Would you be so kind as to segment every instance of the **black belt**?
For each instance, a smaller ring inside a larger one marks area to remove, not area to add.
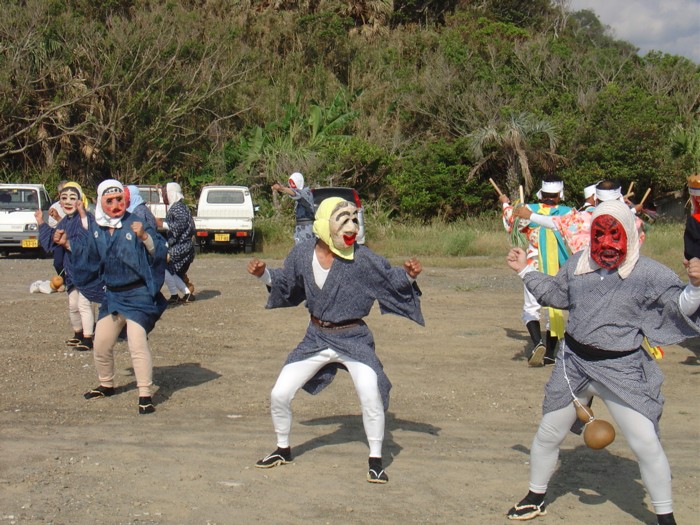
[[[140,280],[126,285],[118,286],[106,286],[107,290],[113,292],[119,292],[131,290],[139,287],[146,286],[145,280]]]
[[[342,329],[357,326],[361,323],[361,319],[353,319],[344,321],[337,323],[326,321],[321,320],[312,315],[311,314],[310,319],[313,324],[319,327],[327,329]]]
[[[624,357],[632,354],[638,351],[639,348],[633,350],[623,351],[612,351],[604,350],[578,342],[566,332],[565,337],[566,346],[576,355],[582,359],[588,361],[596,361],[614,359]]]
[[[296,221],[297,226],[298,225],[302,225],[311,224],[314,222],[314,219],[300,219]]]

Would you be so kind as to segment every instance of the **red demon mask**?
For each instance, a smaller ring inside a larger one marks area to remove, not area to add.
[[[624,260],[627,255],[627,235],[625,229],[617,219],[610,215],[601,215],[594,219],[591,225],[591,243],[590,250],[592,259],[601,267],[610,270],[617,268]]]

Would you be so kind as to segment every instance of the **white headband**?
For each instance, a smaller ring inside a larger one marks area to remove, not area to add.
[[[592,184],[584,188],[584,198],[587,199],[596,194],[596,184]]]
[[[559,181],[551,182],[543,181],[541,189],[537,193],[538,198],[542,200],[542,193],[559,194],[560,199],[564,200],[564,192],[563,190],[564,186],[563,182]]]
[[[619,188],[612,190],[596,189],[596,199],[600,202],[605,202],[615,200],[623,200],[621,190],[622,189]]]

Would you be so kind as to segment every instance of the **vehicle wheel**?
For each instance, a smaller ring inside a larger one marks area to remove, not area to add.
[[[203,252],[202,248],[200,244],[196,243],[194,247],[195,254],[198,255],[202,253]]]

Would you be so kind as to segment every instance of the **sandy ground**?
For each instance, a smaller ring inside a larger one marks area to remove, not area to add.
[[[70,335],[65,294],[28,294],[30,282],[52,276],[51,261],[0,257],[2,332],[0,379],[0,524],[419,524],[506,524],[505,511],[527,492],[529,447],[539,419],[542,392],[551,368],[529,369],[523,356],[529,340],[520,319],[521,284],[500,258],[464,260],[469,268],[426,267],[420,279],[426,327],[374,310],[367,320],[374,332],[379,355],[394,386],[387,421],[384,460],[391,482],[382,486],[365,482],[367,451],[358,404],[349,376],[344,373],[318,397],[300,392],[294,403],[293,463],[266,471],[252,465],[275,447],[269,412],[269,393],[287,352],[301,339],[308,319],[304,308],[265,311],[266,289],[245,273],[246,257],[210,255],[198,257],[190,273],[197,288],[197,302],[168,310],[149,338],[154,356],[157,412],[139,417],[135,387],[125,343],[117,344],[119,394],[109,399],[86,401],[81,394],[97,384],[91,353],[74,352],[62,343]],[[591,451],[573,433],[565,442],[549,493],[549,513],[533,523],[619,525],[656,523],[635,460],[622,435],[604,451]],[[692,341],[667,348],[661,365],[666,376],[662,438],[674,475],[675,512],[680,524],[696,523],[700,508],[699,343]],[[598,402],[596,415],[606,417],[605,408]]]

